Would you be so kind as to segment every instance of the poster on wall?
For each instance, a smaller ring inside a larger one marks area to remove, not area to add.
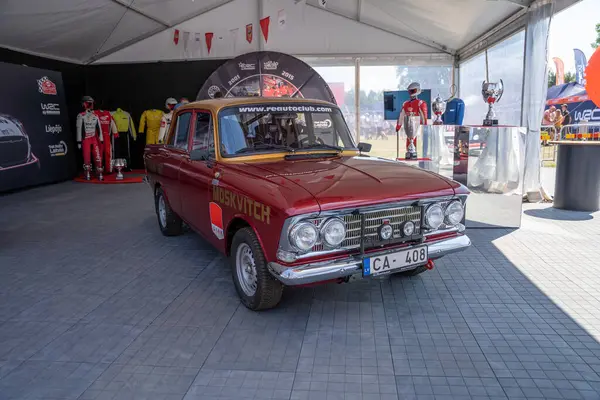
[[[2,92],[0,99],[0,192],[17,189],[23,187],[67,179],[74,175],[74,152],[71,146],[71,137],[61,74],[58,72],[5,63],[0,63],[0,85]]]
[[[273,97],[292,97],[324,100],[336,104],[336,100],[330,88],[318,73],[307,64],[292,56],[282,53],[265,51],[244,54],[226,62],[213,73],[205,83],[197,95],[197,100],[212,98],[219,93],[224,97],[241,97],[250,96]]]

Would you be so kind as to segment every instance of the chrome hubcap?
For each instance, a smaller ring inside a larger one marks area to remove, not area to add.
[[[243,243],[237,248],[236,255],[236,272],[242,291],[248,296],[252,296],[256,293],[257,287],[257,275],[255,262],[252,250],[248,244]]]
[[[158,201],[158,211],[160,222],[162,227],[166,227],[167,219],[166,206],[164,198],[164,196],[160,195]]]

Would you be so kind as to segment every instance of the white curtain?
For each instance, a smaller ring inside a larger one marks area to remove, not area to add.
[[[536,0],[530,7],[528,11],[525,44],[525,63],[522,110],[522,125],[527,127],[525,167],[524,185],[523,189],[524,193],[539,191],[541,187],[540,178],[540,153],[541,149],[540,134],[540,128],[547,92],[547,67],[548,39],[550,24],[553,13],[554,0]]]

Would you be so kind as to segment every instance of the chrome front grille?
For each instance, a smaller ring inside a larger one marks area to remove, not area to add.
[[[422,206],[406,206],[387,209],[357,213],[348,214],[340,216],[346,223],[346,237],[342,243],[340,248],[349,249],[359,248],[361,243],[361,216],[364,215],[364,231],[363,236],[365,243],[365,248],[368,248],[388,243],[412,239],[410,238],[403,238],[400,230],[403,222],[412,221],[415,225],[415,231],[411,238],[421,237]],[[386,221],[393,227],[393,235],[391,240],[384,241],[379,238],[378,229]],[[320,240],[311,250],[314,252],[327,250]],[[318,228],[328,218],[318,218],[311,220]]]

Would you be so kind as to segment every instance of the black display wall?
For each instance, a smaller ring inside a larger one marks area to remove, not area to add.
[[[147,109],[154,108],[164,110],[165,102],[168,97],[173,97],[178,100],[182,97],[187,97],[190,101],[194,101],[198,92],[206,80],[225,60],[207,60],[201,61],[170,62],[125,64],[93,65],[85,67],[86,94],[92,96],[96,102],[96,107],[100,109],[115,110],[119,107],[133,115],[135,127],[137,131],[142,112]],[[132,148],[132,167],[137,168],[143,168],[142,154],[145,143],[145,135],[140,135]]]
[[[62,73],[63,84],[66,95],[66,102],[70,121],[73,121],[71,125],[71,131],[75,133],[75,119],[78,112],[81,97],[81,93],[85,92],[85,67],[81,65],[46,58],[22,53],[2,48],[0,48],[0,62],[24,65],[49,70],[58,71]]]
[[[77,114],[81,111],[81,97],[89,94],[96,100],[97,108],[106,109],[112,111],[119,107],[131,113],[137,131],[142,111],[152,108],[164,109],[165,100],[169,97],[179,98],[186,97],[192,102],[205,81],[217,68],[227,60],[215,60],[126,64],[82,65],[40,57],[0,48],[0,62],[19,64],[61,72],[65,91],[71,130],[73,134],[72,142],[75,146],[75,122]],[[142,154],[145,143],[145,135],[141,135],[132,148],[132,168],[143,168]],[[77,151],[76,168],[80,169],[82,162],[81,154]]]

